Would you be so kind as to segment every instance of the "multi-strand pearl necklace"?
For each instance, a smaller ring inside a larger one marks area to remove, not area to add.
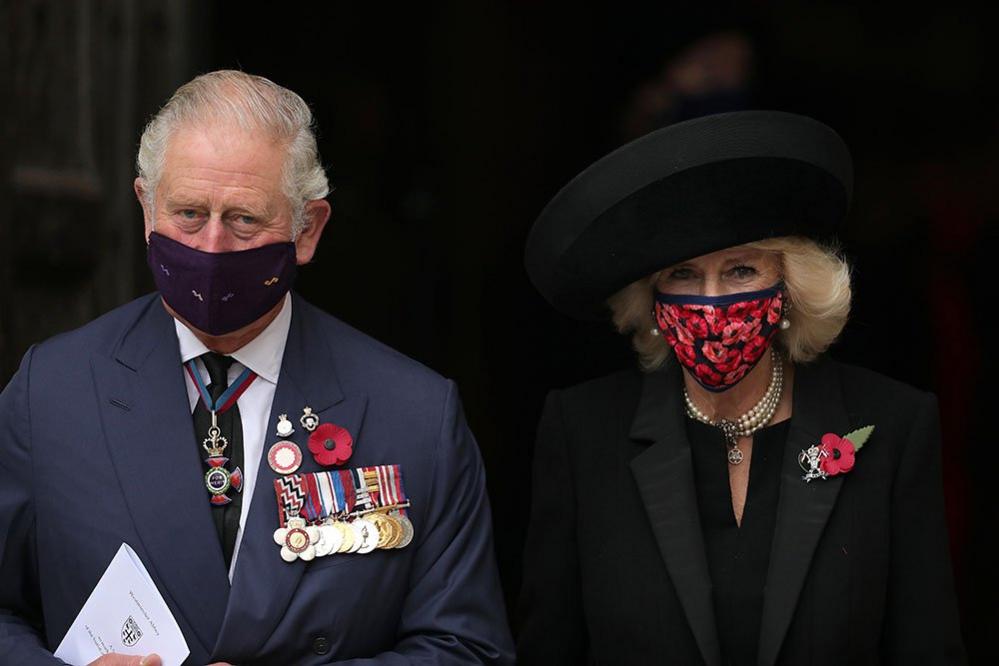
[[[737,465],[743,461],[744,455],[738,445],[738,438],[747,437],[766,426],[773,417],[781,400],[783,387],[783,364],[781,356],[775,349],[771,348],[771,362],[772,368],[770,384],[759,402],[747,412],[733,420],[723,419],[714,422],[701,412],[694,404],[685,387],[683,391],[687,416],[701,422],[721,429],[729,445],[728,460],[730,464]]]

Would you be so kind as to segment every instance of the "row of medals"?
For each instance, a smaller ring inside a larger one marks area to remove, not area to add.
[[[282,547],[281,558],[290,563],[299,558],[306,560],[338,553],[351,553],[366,554],[378,549],[387,550],[404,548],[410,544],[414,535],[414,529],[409,518],[395,510],[388,513],[374,511],[349,521],[333,519],[318,526],[309,526],[304,519],[297,517],[289,519],[286,527],[275,530],[274,541]],[[301,419],[303,427],[311,432],[318,426],[318,419],[307,406]],[[279,436],[288,437],[293,431],[285,415],[280,415],[277,429]],[[309,552],[310,544],[315,547]]]
[[[287,527],[275,530],[274,539],[277,544],[288,548],[282,548],[281,555],[284,560],[290,562],[297,558],[305,560],[337,553],[351,553],[366,554],[378,549],[387,550],[404,548],[410,544],[415,533],[411,521],[403,514],[396,512],[386,513],[372,512],[349,521],[333,520],[318,526],[308,526],[303,518],[293,518],[288,521]],[[309,552],[309,545],[314,545],[314,552]]]

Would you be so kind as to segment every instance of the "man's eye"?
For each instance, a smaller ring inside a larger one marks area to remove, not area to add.
[[[186,219],[192,220],[197,217],[197,211],[190,209],[186,209],[179,211],[179,214]]]
[[[669,274],[669,279],[682,280],[689,279],[693,277],[692,271],[688,268],[678,268],[672,270]]]
[[[241,223],[248,224],[254,224],[256,220],[253,216],[247,215],[238,215],[238,219]]]

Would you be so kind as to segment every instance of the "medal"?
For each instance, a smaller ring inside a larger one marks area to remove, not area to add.
[[[313,413],[311,407],[306,406],[303,410],[303,414],[300,418],[300,422],[303,428],[310,432],[310,433],[316,429],[319,424],[319,419],[317,415]]]
[[[387,545],[394,535],[394,531],[392,528],[391,522],[384,514],[376,513],[368,514],[366,519],[374,525],[378,535],[376,547],[380,549],[385,549]]]
[[[365,554],[369,553],[377,547],[379,536],[377,529],[374,524],[366,518],[358,518],[352,524],[360,535],[361,539],[357,552],[360,554]]]
[[[414,528],[407,516],[400,514],[396,516],[396,517],[399,522],[402,532],[400,543],[395,548],[404,548],[410,544],[414,536]]]
[[[299,518],[307,494],[303,488],[302,477],[298,475],[285,476],[274,480],[274,485],[279,513],[279,527],[285,527],[290,519]]]
[[[287,475],[295,472],[300,466],[303,460],[302,453],[299,447],[293,442],[285,440],[276,443],[269,449],[267,459],[272,470],[279,474]]]
[[[226,466],[230,460],[223,455],[228,444],[219,427],[217,417],[234,406],[239,398],[258,376],[246,367],[236,380],[216,401],[212,400],[205,384],[192,359],[184,365],[197,388],[202,402],[211,415],[211,425],[202,445],[209,457],[204,460],[208,468],[204,476],[204,484],[210,495],[210,503],[214,506],[224,506],[232,501],[226,494],[229,489],[241,492],[243,484],[242,472],[239,467],[230,471]]]
[[[281,414],[276,427],[277,437],[286,438],[294,433],[294,429],[286,414]]]
[[[343,541],[343,533],[336,522],[319,526],[320,538],[319,542],[316,546],[316,557],[322,557],[338,551]]]
[[[277,529],[273,536],[275,543],[281,546],[280,555],[285,562],[292,562],[296,559],[307,561],[314,559],[316,552],[315,546],[319,538],[319,528],[312,526],[307,526],[305,520],[301,518],[292,518],[287,521],[287,526]]]
[[[274,540],[281,548],[280,555],[284,561],[306,560],[341,553],[368,554],[377,549],[384,550],[404,548],[412,542],[414,535],[412,523],[404,513],[409,504],[404,489],[399,465],[380,465],[344,470],[332,470],[303,474],[292,474],[275,480],[274,484],[279,511],[279,528],[274,534]],[[279,442],[274,448],[287,443]]]
[[[356,552],[358,546],[356,544],[359,540],[357,532],[351,523],[333,523],[338,526],[343,538],[341,545],[337,552],[341,553]]]

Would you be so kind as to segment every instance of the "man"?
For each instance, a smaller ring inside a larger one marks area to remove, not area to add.
[[[508,663],[512,652],[496,570],[482,464],[452,383],[330,317],[289,292],[296,266],[310,262],[330,213],[327,180],[318,158],[310,111],[299,96],[260,77],[222,70],[201,76],[181,87],[142,133],[135,190],[143,209],[150,264],[160,293],[138,299],[75,331],[33,347],[0,398],[0,664],[61,664],[52,654],[123,541],[137,552],[176,619],[190,648],[189,664]],[[141,658],[106,655],[98,664],[139,664]]]

